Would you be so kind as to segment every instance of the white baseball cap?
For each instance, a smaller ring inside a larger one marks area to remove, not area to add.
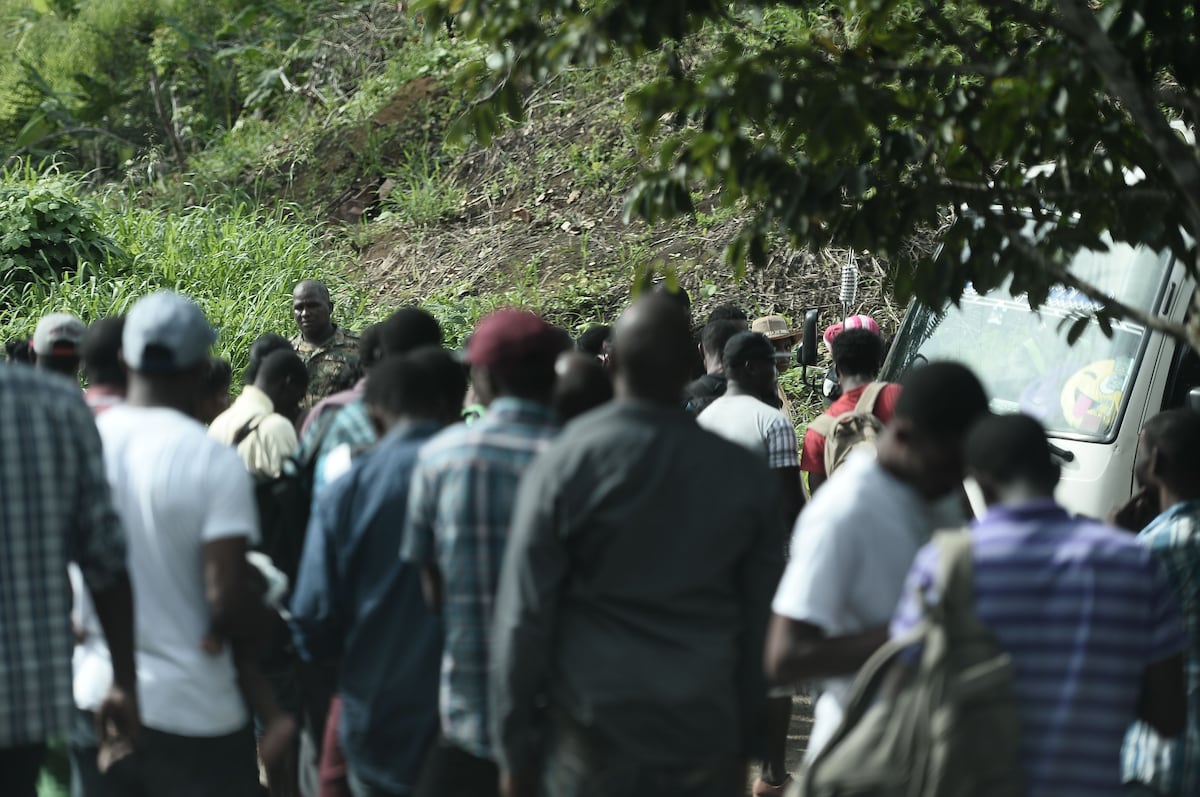
[[[217,335],[199,306],[191,299],[171,291],[160,291],[137,300],[127,315],[122,338],[122,350],[125,361],[133,370],[148,373],[177,373],[195,365],[208,357],[209,349]]]
[[[55,313],[44,316],[38,323],[32,341],[33,351],[39,356],[76,356],[86,328],[82,321],[73,315],[66,313]]]

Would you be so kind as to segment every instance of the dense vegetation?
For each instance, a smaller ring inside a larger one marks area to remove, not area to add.
[[[696,186],[692,218],[654,224],[623,221],[623,201],[648,153],[624,99],[657,73],[655,63],[626,57],[597,68],[579,67],[530,86],[521,101],[526,124],[503,133],[488,147],[447,141],[447,131],[469,106],[457,77],[483,57],[484,47],[442,27],[430,30],[394,2],[314,0],[183,2],[179,0],[102,0],[75,3],[0,1],[0,24],[16,45],[0,54],[0,208],[9,234],[0,239],[0,269],[5,269],[0,336],[27,334],[46,309],[69,309],[88,319],[123,309],[139,292],[170,285],[195,294],[223,329],[219,349],[240,364],[249,337],[263,330],[289,331],[287,288],[302,276],[319,276],[334,283],[340,318],[357,328],[404,302],[420,301],[441,317],[456,344],[482,312],[506,303],[535,307],[572,330],[615,317],[637,276],[652,266],[672,272],[696,297],[698,318],[715,302],[737,300],[753,311],[798,316],[804,306],[825,305],[827,321],[839,313],[835,270],[852,255],[843,249],[778,249],[770,265],[739,280],[718,259],[748,209]],[[896,311],[885,305],[881,264],[860,256],[863,284],[857,308],[881,312],[886,327],[896,322]],[[716,40],[702,37],[691,45],[697,55]]]

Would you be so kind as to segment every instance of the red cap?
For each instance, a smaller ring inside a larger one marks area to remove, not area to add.
[[[524,362],[540,357],[552,359],[562,351],[562,339],[550,325],[539,316],[531,312],[512,309],[495,311],[480,321],[470,339],[467,348],[467,360],[472,365],[487,368],[495,368]]]

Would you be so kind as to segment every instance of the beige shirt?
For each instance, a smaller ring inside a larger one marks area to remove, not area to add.
[[[248,433],[237,447],[237,452],[250,472],[259,475],[278,476],[285,460],[297,450],[298,442],[293,424],[283,416],[275,412],[270,398],[261,390],[249,384],[230,407],[213,421],[208,432],[210,437],[227,445],[232,445],[236,434],[249,424],[253,424],[253,430]]]

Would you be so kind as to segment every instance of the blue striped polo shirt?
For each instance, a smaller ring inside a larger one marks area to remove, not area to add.
[[[1030,797],[1096,797],[1121,794],[1121,742],[1136,710],[1144,668],[1181,652],[1187,642],[1179,606],[1159,562],[1134,536],[1090,520],[1072,518],[1051,500],[1014,507],[994,507],[972,528],[975,607],[979,619],[993,631],[998,645],[1012,656],[1015,689],[1022,720],[1022,757]],[[918,590],[928,589],[935,579],[937,549],[928,544],[917,556],[891,626],[893,637],[912,627],[920,617]]]

